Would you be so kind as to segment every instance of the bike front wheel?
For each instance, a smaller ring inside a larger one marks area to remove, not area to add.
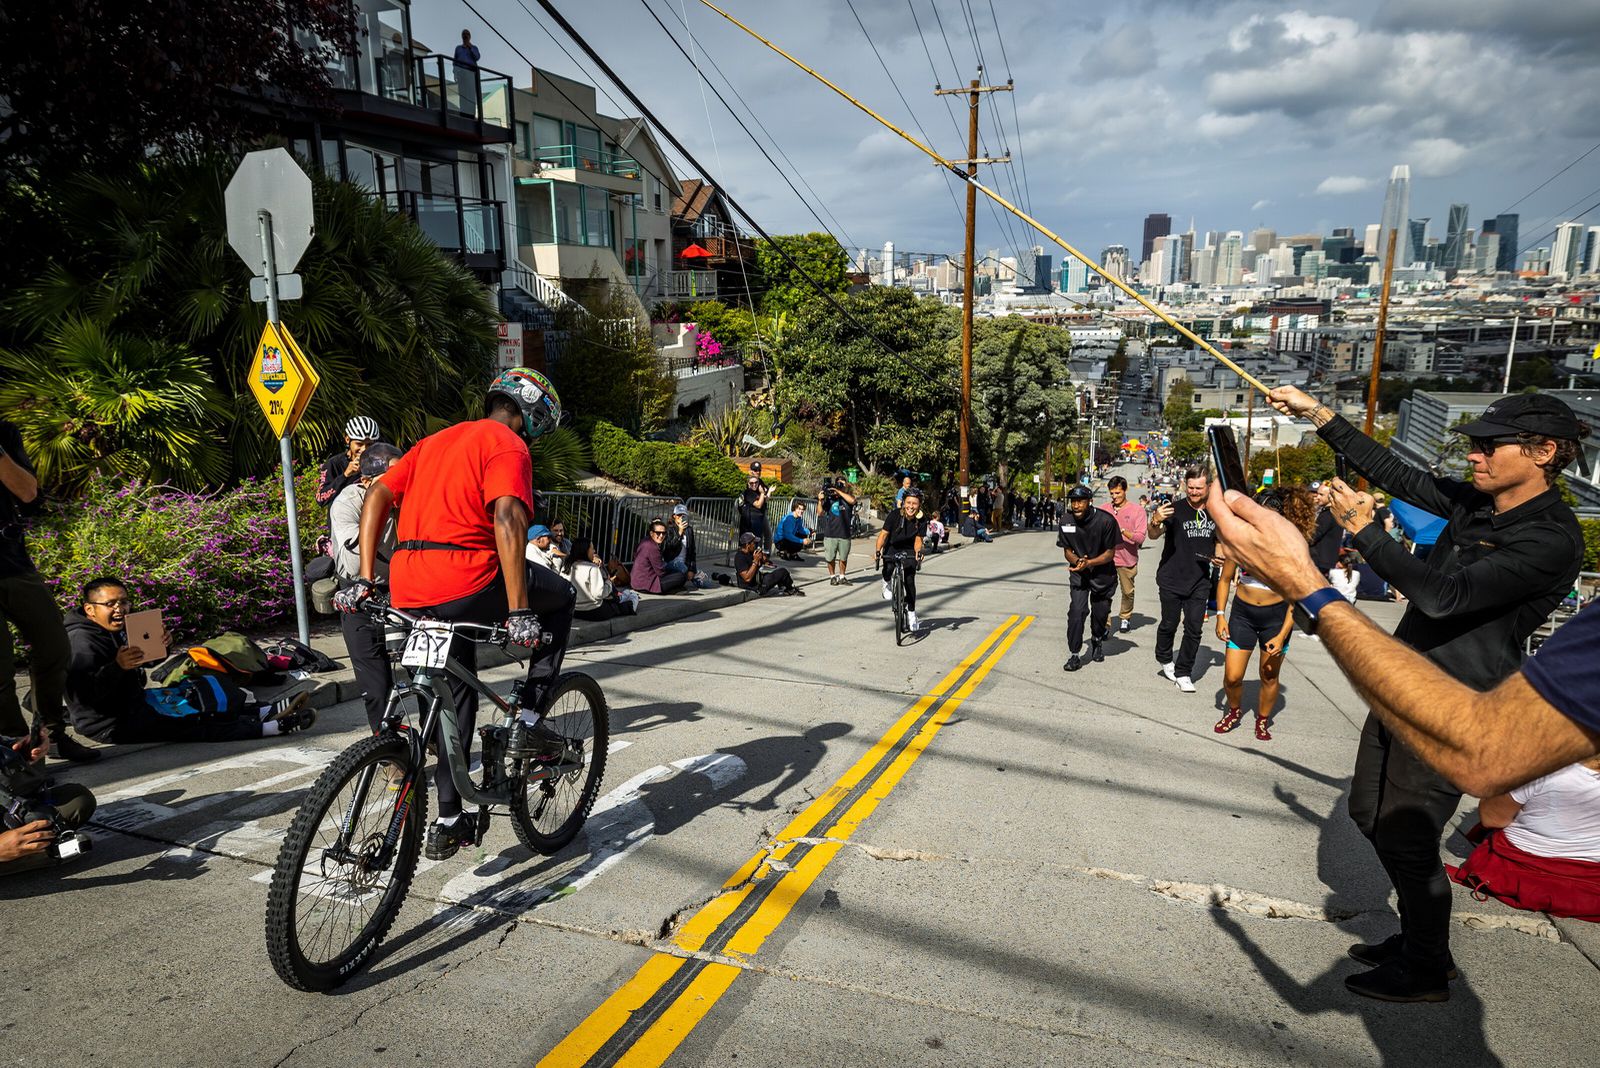
[[[341,985],[364,966],[396,918],[414,876],[426,817],[426,788],[405,738],[387,734],[364,739],[340,754],[320,776],[299,809],[284,839],[270,885],[266,923],[267,948],[273,967],[283,982],[299,990],[325,991]],[[398,839],[385,845],[397,814],[401,816]]]
[[[605,697],[597,681],[585,675],[574,673],[561,676],[545,699],[543,726],[567,739],[566,752],[555,764],[517,761],[510,770],[512,786],[510,810],[518,842],[536,853],[553,854],[568,845],[577,835],[597,798],[604,771],[609,741],[609,717]],[[529,780],[526,775],[547,769],[549,776]]]
[[[905,601],[904,578],[903,565],[896,567],[893,574],[892,588],[893,611],[895,623],[897,645],[901,644],[908,631],[907,611]]]

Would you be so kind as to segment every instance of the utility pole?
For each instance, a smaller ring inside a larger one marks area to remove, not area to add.
[[[1383,275],[1380,303],[1369,384],[1369,392],[1364,421],[1364,433],[1370,437],[1374,426],[1390,297],[1392,274],[1398,234],[1397,228],[1390,228],[1389,233]]]
[[[1009,162],[1010,156],[978,158],[979,112],[981,94],[998,91],[1012,91],[1012,85],[986,86],[981,84],[982,67],[978,77],[972,80],[968,87],[946,90],[936,86],[935,95],[967,95],[969,99],[968,149],[967,159],[948,161],[952,164],[965,164],[967,176],[965,206],[965,245],[963,283],[962,383],[959,422],[959,472],[960,492],[965,502],[970,493],[969,446],[971,422],[972,333],[974,294],[976,190],[975,182],[978,164]]]
[[[1516,347],[1517,335],[1520,330],[1520,314],[1514,317],[1513,328],[1507,354],[1503,382],[1502,393],[1509,393],[1512,364]]]

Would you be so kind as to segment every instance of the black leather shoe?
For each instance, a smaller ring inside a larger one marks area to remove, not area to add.
[[[1450,996],[1447,975],[1444,970],[1424,971],[1412,967],[1401,958],[1397,957],[1371,971],[1348,977],[1343,981],[1349,991],[1358,995],[1388,1002],[1403,1003],[1431,1002],[1436,1003],[1448,1001]]]
[[[443,861],[453,857],[461,847],[472,842],[474,822],[467,814],[460,815],[453,825],[447,826],[435,823],[429,827],[425,841],[424,854],[427,859]]]
[[[1349,947],[1348,954],[1352,959],[1369,967],[1376,968],[1400,957],[1403,945],[1403,934],[1398,933],[1377,943],[1358,943]],[[1460,976],[1452,958],[1446,972],[1446,979],[1453,982]]]
[[[1064,665],[1064,670],[1071,672],[1080,670],[1083,665],[1081,659],[1077,654],[1073,654]]]
[[[76,763],[92,763],[101,759],[101,754],[96,750],[83,745],[63,732],[51,742],[50,756]]]
[[[1103,662],[1105,658],[1103,650],[1103,643],[1098,640],[1093,640],[1090,645],[1090,657],[1095,662]]]

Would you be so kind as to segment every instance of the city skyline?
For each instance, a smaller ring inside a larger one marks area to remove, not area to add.
[[[1451,203],[1472,204],[1475,222],[1512,209],[1528,228],[1576,200],[1593,184],[1593,169],[1577,166],[1519,205],[1517,201],[1600,140],[1600,121],[1584,89],[1600,71],[1600,0],[1580,0],[1538,8],[1486,0],[1464,10],[1440,0],[1356,0],[1335,16],[1283,10],[1259,1],[1196,4],[1142,0],[1105,15],[998,6],[999,39],[987,17],[977,24],[993,81],[1014,77],[1018,91],[985,99],[985,141],[993,154],[1008,149],[1021,158],[1010,168],[984,168],[982,179],[1014,200],[1013,179],[1043,221],[1090,255],[1110,243],[1140,250],[1142,218],[1162,211],[1203,233],[1268,226],[1282,233],[1322,232],[1377,223],[1389,169],[1401,161],[1412,167],[1412,217],[1431,217],[1441,239]],[[686,8],[699,56],[724,71],[822,200],[824,219],[848,247],[960,248],[959,193],[917,152],[704,8]],[[711,94],[703,100],[694,70],[633,0],[597,0],[567,13],[630,84],[745,206],[773,233],[821,228]],[[795,8],[730,0],[730,9],[886,115],[952,157],[965,150],[940,99],[911,12],[903,5],[854,5],[895,80],[891,85],[849,8],[835,0]],[[418,37],[446,53],[463,27],[472,29],[486,65],[527,82],[527,64],[461,6],[419,2],[412,13]],[[539,66],[615,89],[568,61],[514,0],[484,0],[479,9]],[[944,13],[955,65],[931,23],[932,6],[916,1],[940,80],[947,86],[972,76],[977,54],[955,8]],[[1041,242],[1012,219],[1010,235],[980,196],[978,243],[1012,250]],[[1534,99],[1551,122],[1507,122]],[[681,35],[675,8],[657,13]],[[629,114],[602,97],[606,114]]]

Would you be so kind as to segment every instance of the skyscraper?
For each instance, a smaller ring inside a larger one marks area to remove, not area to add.
[[[1061,271],[1061,280],[1062,292],[1072,294],[1087,292],[1088,269],[1084,263],[1075,257],[1067,256]]]
[[[1582,260],[1584,273],[1593,274],[1600,273],[1600,226],[1592,226],[1588,228]]]
[[[1463,203],[1450,204],[1448,216],[1446,241],[1442,256],[1442,266],[1448,270],[1456,270],[1462,267],[1467,242],[1469,206]]]
[[[1197,285],[1211,285],[1216,283],[1216,263],[1218,250],[1210,246],[1193,251],[1191,265],[1191,278]]]
[[[1410,258],[1402,264],[1397,252],[1396,266],[1407,266],[1411,263],[1425,261],[1424,250],[1427,244],[1427,230],[1431,217],[1424,217],[1420,219],[1408,219],[1410,242],[1409,246]]]
[[[1179,275],[1179,281],[1191,281],[1191,260],[1195,245],[1195,234],[1192,218],[1190,228],[1181,237],[1181,249]]]
[[[1379,246],[1375,254],[1380,264],[1386,260],[1390,230],[1397,230],[1394,263],[1400,267],[1408,266],[1414,259],[1409,222],[1410,192],[1410,172],[1408,164],[1400,164],[1393,167],[1386,192],[1380,221]]]
[[[1243,234],[1239,231],[1229,231],[1222,240],[1217,253],[1215,273],[1215,280],[1217,284],[1225,286],[1237,286],[1242,284],[1243,269],[1242,264]]]
[[[1519,248],[1518,240],[1519,214],[1499,214],[1494,221],[1494,232],[1499,235],[1499,248],[1496,270],[1501,271],[1514,272],[1518,270],[1517,255]]]
[[[1581,260],[1583,229],[1582,224],[1577,222],[1564,222],[1558,226],[1551,256],[1549,272],[1551,276],[1561,278],[1571,278],[1582,271]]]
[[[1362,255],[1368,257],[1378,257],[1383,255],[1381,231],[1381,224],[1375,223],[1366,225],[1362,245]]]
[[[1276,234],[1274,230],[1267,228],[1259,228],[1251,232],[1249,244],[1258,254],[1268,252],[1276,245]]]
[[[1104,248],[1101,253],[1100,264],[1107,274],[1125,282],[1130,278],[1129,251],[1126,246],[1118,245],[1112,245]]]
[[[1150,259],[1156,239],[1166,236],[1171,233],[1171,217],[1165,213],[1152,213],[1147,215],[1144,221],[1140,262]]]
[[[1492,230],[1479,235],[1475,268],[1481,274],[1494,274],[1498,268],[1500,248],[1500,236]],[[1493,219],[1485,221],[1493,224]]]
[[[1183,238],[1179,235],[1167,235],[1156,240],[1156,249],[1152,254],[1153,280],[1156,285],[1173,285],[1179,282],[1183,273]]]

